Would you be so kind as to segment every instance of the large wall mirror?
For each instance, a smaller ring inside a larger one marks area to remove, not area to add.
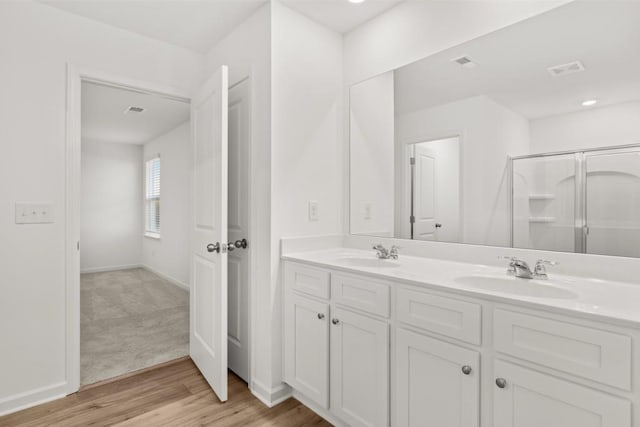
[[[574,2],[352,86],[350,90],[350,229],[352,234],[611,255],[640,257],[640,2]]]

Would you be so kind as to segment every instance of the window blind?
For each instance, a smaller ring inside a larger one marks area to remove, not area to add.
[[[158,157],[146,161],[145,198],[145,230],[147,233],[158,234],[160,233],[160,195],[161,169],[160,158]]]

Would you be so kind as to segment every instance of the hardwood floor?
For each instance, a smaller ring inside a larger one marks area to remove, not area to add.
[[[12,414],[0,418],[0,426],[111,426],[252,426],[330,426],[326,421],[294,399],[290,399],[271,409],[267,408],[249,392],[246,382],[229,372],[229,400],[225,403],[220,403],[190,359],[183,359],[109,382],[87,387],[70,396]]]

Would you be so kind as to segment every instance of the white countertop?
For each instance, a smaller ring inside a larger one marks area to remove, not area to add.
[[[548,272],[550,280],[545,282],[535,281],[542,287],[552,287],[567,294],[560,297],[540,297],[527,294],[518,294],[517,285],[528,286],[528,280],[506,276],[506,268],[410,256],[400,255],[399,260],[385,260],[381,267],[376,266],[375,252],[345,248],[333,248],[316,251],[290,253],[282,256],[283,260],[295,261],[331,269],[368,275],[376,278],[426,287],[436,290],[447,291],[495,301],[519,304],[602,321],[607,321],[633,327],[640,327],[640,285],[627,283],[554,274],[552,270]],[[513,281],[514,292],[506,292],[474,286],[458,279],[469,276],[498,278]],[[364,259],[363,265],[354,265],[354,260]],[[370,258],[372,266],[366,265]]]

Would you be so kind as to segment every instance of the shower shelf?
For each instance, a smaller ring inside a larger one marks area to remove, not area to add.
[[[530,194],[529,197],[530,200],[551,200],[555,199],[555,195],[554,194],[542,193],[540,194]]]
[[[551,223],[556,222],[556,218],[554,217],[529,217],[529,222],[532,223]]]

